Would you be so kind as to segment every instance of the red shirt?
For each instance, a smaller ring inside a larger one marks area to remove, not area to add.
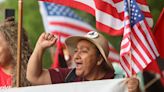
[[[65,79],[69,73],[70,73],[71,69],[63,68],[58,68],[56,69],[49,69],[49,71],[51,79],[52,84],[60,83],[64,83],[65,81]],[[110,72],[106,74],[102,79],[113,79],[114,77],[114,72],[112,71],[108,71]],[[75,79],[71,82],[77,82],[84,81],[88,81],[84,79],[79,77],[75,77],[77,78],[73,78]]]
[[[1,67],[0,68],[0,87],[11,87],[12,81],[11,83],[12,79],[12,76],[7,74],[3,71]]]

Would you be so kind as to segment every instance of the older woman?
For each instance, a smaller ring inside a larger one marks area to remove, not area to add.
[[[0,24],[0,87],[9,87],[16,86],[16,67],[17,43],[17,25],[13,20],[11,17],[4,22]],[[31,54],[31,49],[29,47],[28,40],[24,30],[23,29],[22,36],[23,34],[22,41],[22,62],[21,71],[22,69],[21,78],[21,86],[27,86],[31,84],[26,80],[26,67],[28,60],[28,59]]]
[[[70,37],[66,39],[66,45],[70,53],[73,57],[73,61],[74,61],[76,65],[75,69],[69,70],[71,69],[59,69],[61,68],[52,69],[46,70],[48,69],[42,69],[42,57],[45,50],[47,48],[51,46],[55,43],[57,38],[53,35],[48,33],[42,33],[40,37],[39,38],[33,53],[32,54],[29,60],[28,66],[27,69],[27,78],[31,83],[36,84],[51,84],[69,82],[75,82],[82,81],[97,80],[108,79],[112,79],[115,77],[114,72],[113,66],[112,66],[111,62],[108,61],[107,57],[109,53],[108,46],[108,42],[102,35],[97,32],[93,31],[94,32],[90,32],[83,36],[76,36]],[[128,86],[129,92],[137,92],[138,90],[138,86],[139,84],[137,79],[133,78],[132,79],[128,81]]]

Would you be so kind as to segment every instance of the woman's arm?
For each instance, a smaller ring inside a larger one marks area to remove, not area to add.
[[[42,33],[37,42],[34,50],[29,60],[27,67],[27,78],[31,83],[36,85],[47,84],[51,84],[51,80],[49,72],[47,69],[43,69],[42,66],[42,59],[45,49],[52,46],[56,42],[57,38],[53,35],[48,33]]]

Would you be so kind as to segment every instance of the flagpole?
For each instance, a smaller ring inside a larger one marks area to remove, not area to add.
[[[132,68],[133,65],[132,60],[132,56],[131,58],[132,54],[132,50],[130,48],[130,54],[129,52],[130,56],[130,61],[129,59],[130,63],[130,77],[134,76],[133,75]],[[130,0],[128,0],[128,4],[127,2],[128,6],[128,10],[130,11],[128,11],[129,15],[130,15],[131,15],[130,6]],[[128,17],[130,18],[131,16]]]
[[[156,78],[154,78],[149,82],[145,85],[144,89],[146,90],[147,89],[157,81],[160,79],[160,75],[158,74],[156,74],[155,77]]]
[[[21,76],[21,40],[22,26],[23,12],[23,0],[18,0],[18,32],[17,36],[18,34],[17,43],[17,74],[16,78],[17,76],[16,80],[17,78],[16,82],[16,86],[18,87],[22,86],[20,84],[22,83],[20,82]]]

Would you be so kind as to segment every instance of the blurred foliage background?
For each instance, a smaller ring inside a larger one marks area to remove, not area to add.
[[[39,10],[39,8],[37,0],[23,0],[24,4],[23,9],[24,14],[23,15],[23,25],[26,30],[28,34],[29,40],[32,49],[33,48],[35,47],[35,44],[39,36],[44,30],[41,16]],[[15,9],[16,11],[15,15],[16,20],[15,18],[16,22],[18,17],[17,15],[18,11],[18,0],[0,0],[0,21],[4,21],[5,9],[10,8]],[[160,13],[164,7],[164,0],[147,0],[148,4],[152,14],[153,15],[154,23],[155,24],[158,18]],[[89,23],[93,26],[95,27],[95,20],[93,16],[81,11],[75,9],[75,10],[79,16],[83,17],[85,21]],[[120,47],[121,36],[119,37],[107,36],[109,35],[104,34],[111,42],[115,48],[116,48],[118,52]],[[44,56],[44,67],[48,68],[49,67],[50,67],[51,62],[51,58],[48,50],[47,50]],[[1,2],[2,1],[4,2]]]

